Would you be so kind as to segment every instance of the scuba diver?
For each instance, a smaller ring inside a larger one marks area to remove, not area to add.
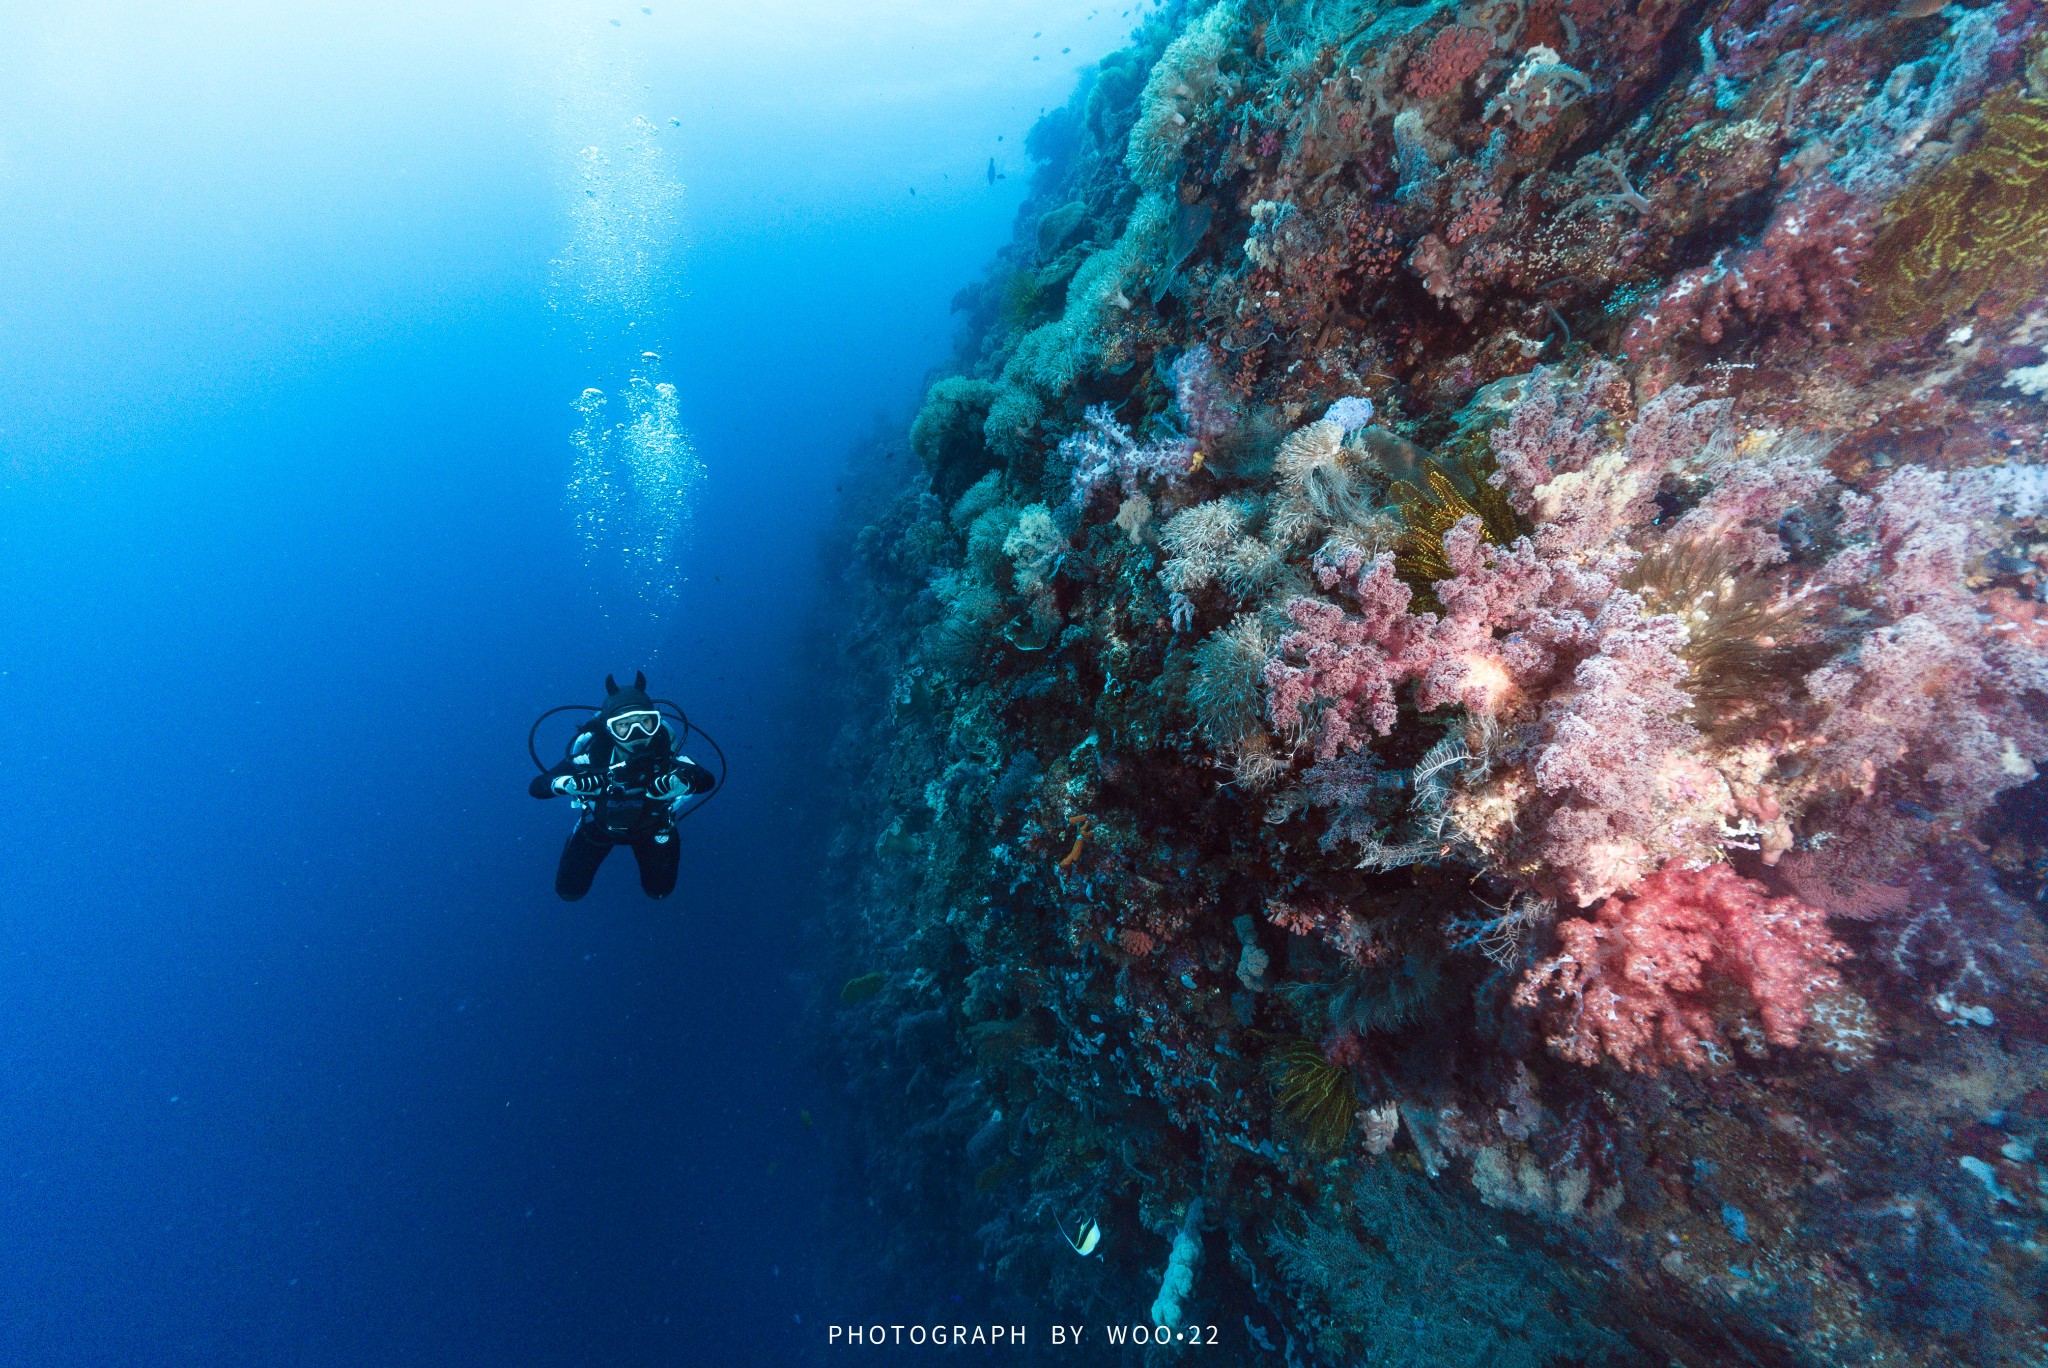
[[[681,856],[675,823],[718,790],[723,780],[677,749],[678,736],[657,702],[648,696],[644,673],[636,673],[633,684],[623,687],[607,675],[605,702],[576,733],[562,761],[541,771],[528,787],[533,797],[567,796],[582,815],[562,850],[554,889],[563,900],[576,901],[588,893],[598,869],[614,845],[631,846],[644,892],[651,898],[664,898],[675,888]],[[678,708],[674,713],[684,734],[694,729]],[[542,721],[553,712],[581,709],[567,704],[542,716]]]

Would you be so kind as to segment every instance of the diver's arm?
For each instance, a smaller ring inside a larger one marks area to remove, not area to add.
[[[708,794],[715,786],[715,779],[709,770],[686,755],[677,755],[673,760],[669,768],[656,778],[650,788],[651,794],[656,798],[673,801]]]
[[[709,769],[684,754],[678,757],[676,770],[683,776],[688,792],[692,795],[708,794],[716,785],[716,781]]]
[[[538,799],[547,799],[559,793],[593,793],[602,787],[603,780],[590,768],[588,735],[576,740],[569,756],[532,780],[529,785],[529,794]]]

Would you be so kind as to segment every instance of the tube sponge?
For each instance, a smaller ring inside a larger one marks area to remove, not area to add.
[[[1159,1292],[1149,1313],[1154,1324],[1167,1329],[1176,1329],[1185,1324],[1185,1309],[1192,1295],[1202,1257],[1200,1232],[1204,1202],[1198,1197],[1190,1202],[1179,1230],[1176,1234]]]

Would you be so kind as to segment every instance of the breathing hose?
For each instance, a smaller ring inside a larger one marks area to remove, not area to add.
[[[728,772],[728,763],[722,749],[713,737],[691,722],[680,706],[669,700],[653,700],[655,708],[678,723],[679,739],[685,740],[693,733],[710,747],[717,759],[719,768],[714,786],[696,803],[674,818],[678,822],[695,814],[724,789]],[[529,755],[538,770],[545,775],[550,767],[540,759],[537,748],[537,731],[548,718],[563,712],[585,712],[595,714],[603,709],[589,705],[565,704],[551,708],[540,715],[529,730],[528,745]],[[568,746],[574,747],[573,736]],[[565,746],[565,759],[569,751]]]

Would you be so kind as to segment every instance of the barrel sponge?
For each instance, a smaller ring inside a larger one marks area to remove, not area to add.
[[[1175,1329],[1185,1324],[1186,1308],[1192,1296],[1202,1258],[1200,1232],[1203,1213],[1203,1199],[1197,1198],[1190,1202],[1180,1228],[1174,1238],[1168,1264],[1150,1313],[1153,1324],[1168,1329]]]

